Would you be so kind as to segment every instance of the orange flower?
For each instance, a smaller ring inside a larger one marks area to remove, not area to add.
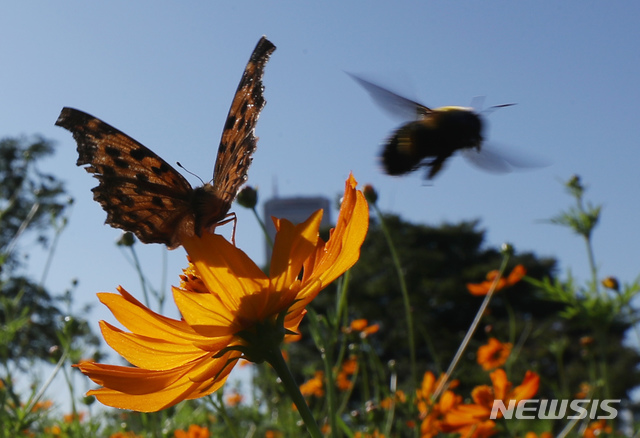
[[[375,429],[373,433],[366,433],[358,431],[354,434],[354,438],[383,438],[386,436],[378,431],[378,429]]]
[[[539,376],[531,371],[527,371],[521,385],[513,389],[503,369],[499,369],[490,374],[493,386],[482,385],[475,388],[472,393],[473,404],[460,404],[448,411],[440,424],[441,430],[446,433],[453,432],[460,433],[462,437],[470,437],[479,438],[491,436],[495,433],[495,424],[490,418],[492,408],[494,400],[502,400],[506,406],[510,400],[515,400],[516,404],[521,400],[532,398],[537,393],[539,382]],[[501,415],[500,410],[497,415]]]
[[[446,375],[442,374],[437,380],[432,372],[425,372],[421,385],[416,391],[416,404],[422,421],[420,427],[421,438],[431,438],[437,436],[441,431],[441,422],[447,412],[451,410],[462,401],[461,397],[448,390],[444,391],[437,402],[432,399],[434,392]],[[454,385],[455,381],[450,383]]]
[[[609,276],[602,280],[601,284],[605,287],[613,290],[618,291],[620,290],[620,286],[619,282],[616,277]]]
[[[482,366],[485,371],[487,371],[502,366],[507,360],[511,352],[512,347],[512,343],[502,343],[494,338],[490,338],[487,344],[479,347],[477,354],[477,363]]]
[[[46,410],[50,409],[53,405],[53,401],[49,400],[43,400],[36,402],[32,409],[34,412],[37,411]]]
[[[75,421],[80,422],[82,422],[83,419],[85,414],[84,412],[77,412],[79,413],[65,414],[63,417],[63,421],[66,423],[71,423]]]
[[[543,432],[539,435],[538,435],[534,432],[530,431],[525,434],[525,438],[553,438],[553,435],[549,432]]]
[[[118,432],[111,434],[109,438],[142,438],[142,436],[140,435],[135,434],[134,432],[129,431],[127,432]]]
[[[368,325],[368,319],[356,319],[351,322],[349,328],[342,330],[346,333],[359,332],[361,338],[365,338],[371,334],[373,334],[379,331],[379,325],[377,324],[372,325]]]
[[[314,377],[300,385],[300,391],[303,396],[311,396],[320,397],[324,396],[324,371],[315,371]]]
[[[340,370],[336,378],[336,385],[339,390],[344,391],[351,389],[353,382],[349,380],[349,376],[351,376],[355,374],[358,368],[358,363],[355,357],[352,357],[343,362]]]
[[[391,396],[387,397],[380,402],[380,407],[384,409],[389,409],[391,406],[393,402],[400,403],[405,403],[407,399],[405,393],[401,390],[397,390],[393,396]]]
[[[210,438],[210,433],[208,428],[199,426],[194,424],[189,426],[188,431],[180,430],[176,430],[174,433],[174,438]]]
[[[235,391],[234,391],[229,394],[228,394],[226,398],[226,402],[227,406],[233,407],[238,405],[242,402],[244,397],[242,395]]]
[[[499,272],[495,270],[490,272],[486,275],[487,280],[481,283],[467,283],[467,288],[470,293],[477,296],[486,295],[491,288]],[[523,265],[517,265],[506,278],[503,277],[499,279],[494,291],[498,291],[506,287],[510,287],[520,281],[526,274],[526,270]]]
[[[309,304],[317,294],[356,262],[368,227],[368,207],[363,195],[355,189],[356,181],[351,175],[345,184],[345,192],[337,224],[326,243],[318,235],[322,211],[317,211],[305,222],[295,225],[286,220],[274,220],[277,232],[268,276],[264,273],[247,255],[219,235],[205,233],[202,237],[194,236],[183,241],[192,263],[183,278],[182,287],[173,287],[174,300],[183,318],[178,320],[165,317],[148,309],[122,288],[118,288],[119,294],[99,293],[99,298],[130,333],[102,321],[101,330],[106,342],[135,367],[130,367],[90,363],[77,364],[81,371],[102,387],[88,392],[105,405],[145,412],[158,411],[186,399],[198,398],[212,393],[222,386],[240,357],[256,362],[266,360],[283,338],[296,332]]]
[[[599,421],[592,422],[588,425],[583,434],[584,438],[596,438],[604,434],[612,434],[612,427],[607,424],[606,420],[597,420]]]
[[[591,385],[587,382],[581,382],[579,386],[579,392],[578,392],[573,396],[577,399],[587,399],[592,390]]]

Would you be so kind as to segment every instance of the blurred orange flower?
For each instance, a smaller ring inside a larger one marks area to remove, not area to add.
[[[358,431],[352,436],[355,438],[383,438],[386,436],[378,431],[378,429],[375,429],[373,433],[366,433]]]
[[[530,431],[525,434],[525,438],[553,438],[553,435],[549,432],[543,432],[539,435],[538,435],[534,432]]]
[[[447,413],[456,406],[462,402],[462,398],[449,390],[444,391],[436,402],[433,398],[434,392],[446,375],[442,374],[437,380],[432,372],[429,371],[424,374],[420,387],[416,391],[416,404],[422,421],[420,427],[421,438],[431,438],[441,433],[441,423]],[[457,381],[452,381],[449,386],[455,385]]]
[[[210,433],[208,428],[199,426],[194,424],[189,426],[188,431],[178,430],[174,431],[174,438],[210,438]]]
[[[323,210],[316,211],[306,222],[296,225],[286,220],[274,220],[277,232],[268,276],[245,253],[219,235],[205,233],[200,237],[185,238],[183,243],[192,263],[183,276],[181,287],[173,287],[173,298],[183,318],[178,320],[165,317],[148,309],[122,288],[118,288],[119,294],[99,293],[99,297],[129,333],[101,320],[101,329],[105,341],[135,367],[109,365],[92,362],[75,365],[85,374],[102,387],[88,392],[105,405],[145,412],[158,411],[184,400],[206,396],[220,389],[240,357],[257,362],[266,360],[264,355],[274,350],[264,347],[280,342],[285,337],[295,333],[306,312],[305,307],[327,286],[357,262],[368,226],[368,206],[362,193],[356,190],[356,181],[351,175],[346,182],[343,200],[337,223],[326,244],[318,235]]]
[[[130,431],[126,431],[128,432],[117,432],[110,435],[109,438],[142,438],[142,436]]]
[[[63,421],[66,423],[71,423],[75,421],[80,422],[84,419],[85,412],[78,412],[77,413],[73,414],[75,413],[67,414],[63,415]]]
[[[584,438],[597,438],[605,434],[612,434],[612,427],[607,424],[606,420],[597,420],[599,421],[592,422],[588,425],[583,434]]]
[[[338,374],[336,378],[336,385],[339,390],[344,391],[348,390],[353,386],[353,382],[349,380],[349,376],[355,374],[358,368],[358,363],[355,357],[352,357],[344,361]]]
[[[527,371],[521,385],[514,387],[507,379],[506,373],[501,368],[489,374],[492,381],[492,387],[485,385],[477,386],[472,392],[473,404],[460,404],[447,411],[440,425],[441,430],[447,433],[452,432],[459,433],[463,437],[481,438],[490,436],[495,433],[495,423],[490,418],[494,400],[502,400],[507,406],[511,399],[517,403],[521,400],[532,398],[537,392],[539,384],[539,377],[535,372]],[[498,417],[502,413],[498,411]]]
[[[479,296],[486,295],[490,290],[495,280],[499,273],[496,269],[488,273],[486,277],[486,281],[479,283],[467,283],[467,289],[472,295]],[[495,289],[496,292],[506,287],[512,286],[521,280],[526,274],[526,270],[523,265],[516,265],[507,278],[503,277],[499,279]]]
[[[227,395],[225,399],[226,403],[227,406],[234,407],[238,405],[243,401],[244,397],[239,393],[235,391],[232,391],[231,393]]]
[[[502,366],[507,361],[512,349],[512,343],[502,343],[494,338],[490,338],[487,344],[480,346],[477,353],[477,363],[486,371]]]
[[[346,333],[350,333],[355,332],[360,333],[361,338],[366,338],[366,337],[379,331],[379,325],[377,324],[369,325],[367,319],[357,319],[352,321],[350,325],[347,329],[342,329]]]
[[[324,371],[316,371],[313,378],[312,378],[300,385],[300,391],[303,396],[311,396],[320,397],[324,396]]]
[[[380,407],[384,409],[388,409],[392,406],[392,402],[401,403],[405,403],[407,399],[406,394],[401,390],[397,390],[393,396],[391,396],[387,397],[380,402]]]

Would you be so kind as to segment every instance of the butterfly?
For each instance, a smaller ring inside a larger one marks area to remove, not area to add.
[[[181,236],[201,235],[202,231],[212,232],[215,227],[224,221],[241,185],[245,183],[257,142],[254,132],[259,115],[266,102],[263,95],[262,78],[265,66],[275,47],[264,35],[256,46],[245,69],[231,105],[224,127],[218,151],[212,181],[194,189],[183,176],[155,153],[132,138],[106,123],[84,112],[68,107],[63,108],[55,124],[70,131],[77,143],[78,159],[76,164],[95,176],[100,182],[93,190],[95,200],[99,202],[107,213],[106,223],[133,233],[144,243],[163,243],[171,250],[181,245]]]

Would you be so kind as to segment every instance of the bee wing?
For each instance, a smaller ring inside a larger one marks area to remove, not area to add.
[[[539,168],[548,166],[550,163],[543,158],[521,151],[516,151],[510,148],[500,147],[493,143],[484,143],[480,151],[473,149],[464,149],[460,152],[468,162],[481,169],[493,173],[507,173],[516,170],[523,170]]]
[[[395,118],[399,117],[403,120],[410,120],[431,113],[431,109],[415,101],[397,94],[391,91],[350,73],[345,72],[368,92],[376,104],[377,104],[390,115]]]
[[[476,96],[472,98],[470,106],[474,111],[478,113],[482,113],[483,112],[483,108],[486,97],[487,96]]]

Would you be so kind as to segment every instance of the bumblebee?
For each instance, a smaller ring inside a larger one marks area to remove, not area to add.
[[[495,172],[509,172],[512,166],[521,167],[515,160],[510,160],[495,153],[482,151],[484,122],[480,114],[467,107],[449,106],[432,109],[351,74],[348,74],[357,82],[364,87],[378,104],[393,114],[398,115],[410,111],[417,120],[404,124],[394,131],[386,142],[381,154],[382,165],[387,174],[397,176],[412,172],[422,167],[428,167],[426,179],[432,179],[441,171],[446,160],[457,151],[463,152],[467,158],[483,169]],[[504,104],[489,108],[492,109],[514,105]]]

